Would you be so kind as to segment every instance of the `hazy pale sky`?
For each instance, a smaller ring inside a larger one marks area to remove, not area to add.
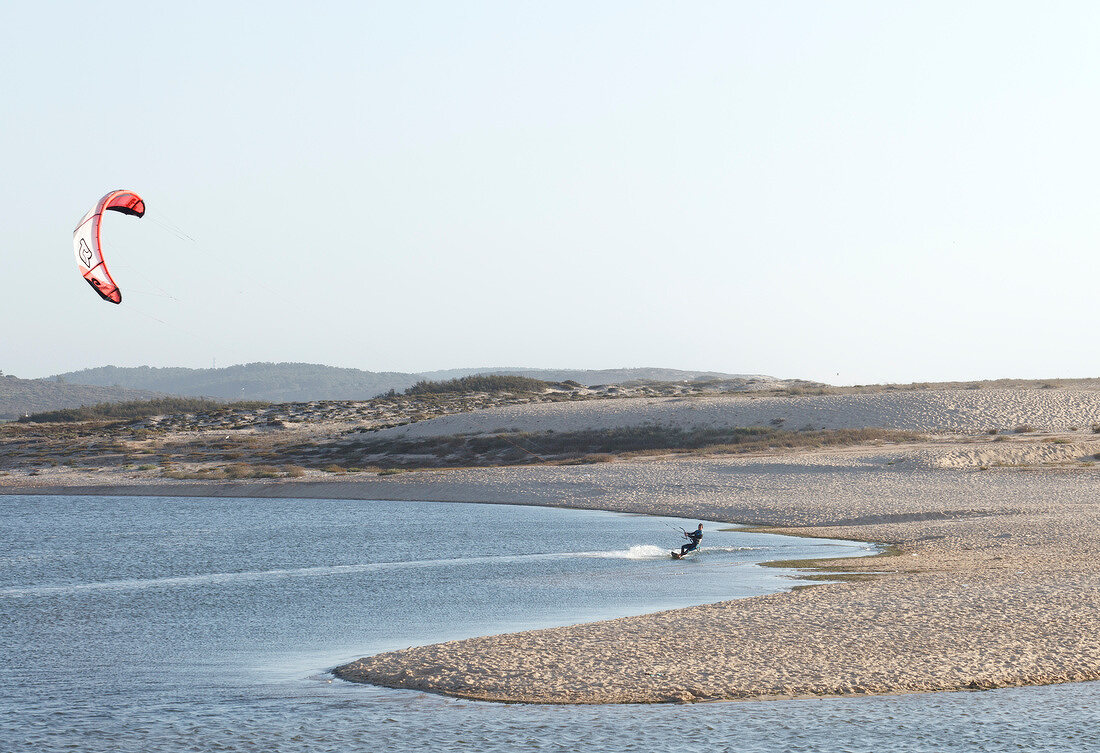
[[[367,369],[411,371],[481,365],[599,368],[648,365],[813,378],[835,383],[1100,375],[1096,337],[1100,234],[1100,5],[1092,2],[440,2],[0,4],[0,259],[4,260],[0,370],[26,378],[99,365],[207,366],[260,361],[304,361]],[[77,274],[70,237],[76,221],[102,194],[118,187],[141,193],[149,209],[142,220],[111,213],[103,225],[104,254],[125,298],[121,307],[102,302]]]

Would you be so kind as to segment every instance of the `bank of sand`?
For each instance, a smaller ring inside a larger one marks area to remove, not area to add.
[[[1100,379],[1093,388],[1021,389],[1017,388],[884,390],[853,394],[797,395],[764,395],[750,392],[716,395],[499,406],[483,410],[446,416],[387,429],[371,436],[397,438],[491,433],[503,430],[531,432],[562,432],[655,425],[685,429],[772,426],[788,429],[840,429],[873,427],[924,432],[975,434],[994,429],[1008,433],[1020,426],[1059,431],[1087,428],[1100,419]]]
[[[1100,679],[1100,466],[1087,465],[1100,439],[1083,427],[1099,418],[1087,400],[1072,419],[1078,431],[994,441],[992,437],[950,435],[929,443],[746,457],[655,457],[583,466],[542,466],[417,472],[360,481],[322,482],[303,480],[233,484],[145,484],[106,474],[88,486],[51,486],[58,478],[0,479],[7,491],[434,500],[540,504],[693,517],[778,526],[777,532],[867,540],[897,545],[895,556],[832,562],[869,579],[820,585],[791,592],[610,621],[439,644],[363,658],[337,670],[346,679],[489,700],[564,703],[611,703],[795,697],[986,688]]]

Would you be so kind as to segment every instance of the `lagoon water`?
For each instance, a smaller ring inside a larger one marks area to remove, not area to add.
[[[533,507],[434,503],[282,500],[0,496],[0,640],[0,751],[506,751],[797,750],[852,751],[1092,750],[1100,748],[1100,687],[1097,683],[984,692],[803,701],[591,707],[488,704],[345,683],[327,673],[331,667],[369,653],[448,639],[586,621],[773,592],[794,585],[783,571],[756,566],[759,561],[873,552],[871,545],[724,531],[710,523],[701,553],[680,563],[667,557],[681,527],[696,521]]]

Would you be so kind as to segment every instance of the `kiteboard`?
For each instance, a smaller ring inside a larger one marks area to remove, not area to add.
[[[672,558],[678,560],[683,559],[685,555],[680,553],[676,551],[671,551],[670,553]]]

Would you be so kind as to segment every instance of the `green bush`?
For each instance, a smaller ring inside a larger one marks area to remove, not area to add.
[[[419,395],[453,393],[486,392],[517,392],[522,393],[541,392],[550,387],[550,383],[542,380],[519,376],[491,375],[473,375],[439,382],[435,381],[420,381],[405,390],[405,395]]]

